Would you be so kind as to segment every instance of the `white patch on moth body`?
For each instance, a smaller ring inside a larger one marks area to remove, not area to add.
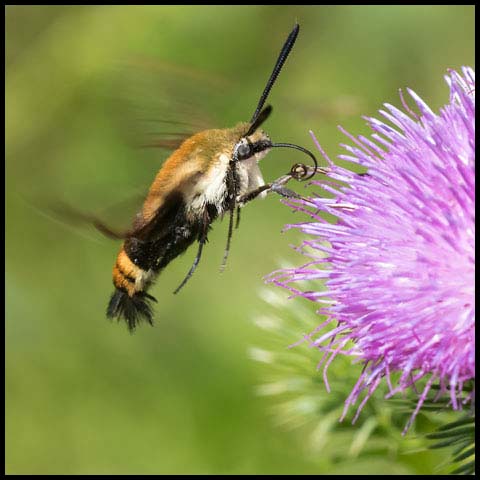
[[[145,288],[155,275],[155,272],[151,269],[147,271],[143,270],[141,272],[137,277],[135,281],[135,290],[138,291],[143,291]]]
[[[186,199],[188,210],[194,214],[199,214],[203,212],[206,204],[212,204],[216,205],[218,213],[222,214],[223,202],[227,193],[227,187],[225,179],[227,170],[230,162],[230,156],[225,153],[219,155],[206,172],[198,180]],[[262,174],[257,163],[268,153],[268,150],[258,153],[246,160],[237,162],[237,173],[239,182],[238,189],[238,197],[252,191],[265,184]],[[264,198],[267,194],[267,192],[263,192],[257,197]]]
[[[216,205],[220,214],[223,201],[226,194],[226,188],[225,177],[230,160],[229,156],[225,154],[220,154],[215,160],[208,170],[201,176],[190,193],[187,202],[190,211],[197,212],[203,212],[206,204],[208,203]]]
[[[265,184],[261,171],[257,163],[269,152],[266,150],[256,154],[247,160],[241,161],[237,163],[237,170],[240,181],[240,186],[237,198],[250,192]],[[267,194],[267,192],[263,192],[256,198],[264,198]],[[241,203],[240,206],[244,206]]]

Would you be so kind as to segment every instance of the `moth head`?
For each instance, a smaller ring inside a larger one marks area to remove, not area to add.
[[[273,143],[269,137],[260,127],[268,118],[272,111],[271,105],[264,106],[271,90],[295,42],[299,32],[299,25],[295,24],[294,28],[289,35],[282,48],[252,117],[245,132],[239,136],[233,150],[232,161],[239,162],[247,160],[254,157],[259,160],[272,148],[280,147],[297,149],[308,155],[314,161],[314,167],[310,175],[304,174],[309,170],[302,164],[296,164],[289,174],[298,180],[304,180],[312,177],[316,172],[318,168],[317,160],[311,152],[304,148],[294,144],[286,143]],[[304,168],[297,168],[299,166]]]
[[[265,115],[260,115],[258,120],[254,123],[250,123],[241,125],[239,131],[240,134],[234,146],[232,158],[234,162],[247,160],[253,157],[255,157],[258,162],[263,157],[273,145],[271,139],[263,130],[259,128],[264,121],[268,118],[272,110],[272,106],[267,106],[263,111]]]
[[[234,130],[238,136],[233,149],[232,162],[241,162],[249,159],[254,158],[258,161],[263,158],[270,149],[275,148],[291,148],[299,150],[308,155],[312,160],[314,164],[314,168],[310,169],[303,164],[295,164],[292,168],[289,174],[294,178],[298,180],[305,180],[311,178],[316,172],[318,168],[316,157],[308,150],[298,145],[287,143],[273,143],[269,136],[260,127],[270,115],[272,111],[271,105],[267,105],[253,121],[247,124],[239,124]]]

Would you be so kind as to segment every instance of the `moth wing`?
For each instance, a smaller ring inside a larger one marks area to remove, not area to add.
[[[172,231],[171,230],[179,225],[180,218],[183,214],[185,205],[183,195],[180,190],[174,190],[165,197],[161,205],[148,220],[144,219],[142,213],[138,213],[132,229],[128,232],[128,236],[144,241],[156,241],[160,240]]]
[[[231,82],[220,76],[196,69],[166,62],[152,57],[137,57],[129,58],[118,70],[110,90],[113,94],[110,104],[113,111],[111,117],[127,143],[134,147],[148,147],[162,149],[160,161],[165,160],[168,154],[177,149],[189,137],[200,131],[223,125],[221,110],[225,108],[224,101],[232,87]],[[92,225],[107,237],[115,239],[124,239],[131,235],[141,240],[160,238],[166,234],[185,204],[179,192],[170,194],[154,214],[146,222],[139,213],[146,194],[130,194],[129,198],[115,202],[106,208],[94,209],[96,213],[86,212],[63,201],[60,193],[50,201],[32,200],[31,205],[45,205],[45,207],[36,208],[40,213],[52,219],[73,227]],[[133,227],[128,228],[132,218],[136,218]],[[124,225],[119,227],[110,225]]]
[[[200,131],[223,125],[221,110],[226,107],[224,99],[230,94],[231,84],[224,77],[192,67],[164,61],[158,58],[143,56],[132,56],[123,65],[116,76],[112,90],[116,92],[116,101],[118,113],[118,124],[133,145],[143,147],[155,147],[174,151],[187,138]]]
[[[106,218],[112,218],[112,214],[97,214],[83,211],[64,202],[57,201],[44,208],[38,209],[40,213],[49,218],[70,226],[79,227],[92,226],[106,237],[116,240],[122,240],[133,237],[143,241],[156,241],[167,235],[172,227],[179,223],[176,222],[178,214],[183,211],[184,206],[183,195],[179,192],[173,192],[167,196],[162,204],[147,221],[143,218],[140,207],[135,209],[136,213],[133,227],[129,228],[115,226],[115,222]],[[121,207],[125,208],[123,201],[109,208]],[[135,204],[143,197],[135,197]]]
[[[126,238],[129,234],[130,230],[127,225],[131,222],[133,212],[137,212],[144,196],[138,195],[134,196],[109,206],[98,213],[92,213],[70,205],[69,203],[57,199],[47,202],[30,202],[40,214],[50,219],[70,227],[78,227],[82,230],[88,226],[93,226],[106,237],[117,240]],[[39,203],[44,205],[38,208]],[[132,214],[128,215],[129,210]]]

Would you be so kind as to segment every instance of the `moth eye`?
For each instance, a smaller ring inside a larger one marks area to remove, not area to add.
[[[239,145],[237,149],[237,155],[239,159],[243,159],[247,158],[251,156],[251,149],[250,145],[246,143],[243,143]]]

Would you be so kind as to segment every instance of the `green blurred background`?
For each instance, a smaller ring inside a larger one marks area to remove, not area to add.
[[[169,266],[151,291],[159,300],[154,328],[144,326],[131,336],[124,326],[107,322],[104,313],[111,290],[111,270],[119,244],[101,237],[92,228],[60,221],[49,214],[49,206],[56,198],[89,212],[104,212],[125,226],[128,199],[144,193],[166,155],[162,150],[137,148],[153,129],[143,121],[164,115],[194,123],[198,111],[222,128],[250,118],[282,43],[296,20],[302,25],[298,41],[271,95],[275,111],[265,127],[273,139],[313,147],[307,131],[311,128],[332,158],[340,152],[338,123],[359,134],[367,131],[361,115],[372,115],[387,101],[399,106],[398,87],[411,87],[436,109],[449,99],[443,76],[447,69],[474,64],[474,6],[319,7],[315,6],[91,6],[57,7],[15,6],[6,8],[6,472],[10,474],[147,474],[388,473],[429,473],[438,459],[411,454],[396,458],[375,457],[352,465],[339,464],[322,452],[306,454],[302,435],[275,426],[269,413],[269,400],[255,395],[255,386],[263,381],[259,367],[247,357],[247,348],[261,343],[251,318],[266,308],[257,295],[263,278],[284,260],[299,265],[304,259],[288,247],[301,239],[296,231],[280,234],[283,225],[302,219],[272,197],[245,207],[240,230],[235,232],[229,263],[223,275],[218,272],[226,237],[226,222],[216,222],[198,271],[178,297],[171,294],[191,265],[193,250]],[[274,179],[303,157],[289,151],[272,152],[262,164],[265,179]],[[303,335],[300,326],[291,343]],[[119,202],[126,207],[104,209]]]

